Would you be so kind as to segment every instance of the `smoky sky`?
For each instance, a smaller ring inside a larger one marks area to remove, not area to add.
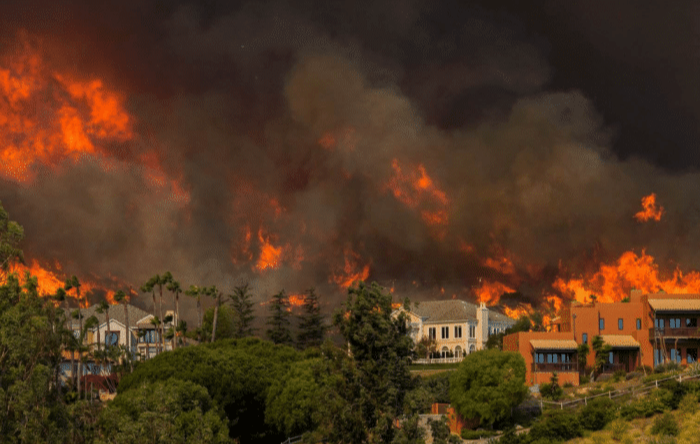
[[[699,12],[694,2],[618,1],[614,2],[398,1],[306,2],[240,2],[126,1],[115,3],[79,2],[5,2],[0,6],[1,52],[13,51],[20,31],[39,38],[46,60],[59,69],[101,79],[127,97],[126,107],[136,121],[134,141],[104,147],[119,164],[107,172],[93,159],[63,160],[58,167],[34,166],[41,173],[31,186],[1,182],[0,201],[27,230],[26,250],[33,256],[60,261],[67,270],[92,276],[112,275],[137,286],[154,273],[170,270],[186,284],[230,286],[251,280],[260,301],[282,288],[295,293],[316,284],[331,297],[341,293],[329,278],[349,262],[357,269],[369,263],[371,279],[406,289],[425,288],[416,298],[434,297],[435,288],[469,289],[481,277],[525,287],[533,301],[563,263],[573,268],[591,256],[607,261],[630,249],[654,253],[662,267],[700,268],[700,258],[690,246],[698,242],[700,88]],[[443,209],[429,197],[410,208],[388,190],[394,158],[407,170],[420,163],[449,199],[447,225],[428,227],[420,212]],[[191,196],[187,204],[143,182],[138,155],[155,150],[169,176],[181,181]],[[532,266],[539,272],[521,272],[519,282],[482,265],[498,248],[511,252],[519,269]],[[641,224],[632,219],[642,197],[654,191],[666,212],[660,222]],[[285,250],[278,270],[253,271],[263,237]],[[328,132],[334,135],[336,146],[326,150],[318,142]],[[460,242],[474,246],[474,255],[459,250]]]

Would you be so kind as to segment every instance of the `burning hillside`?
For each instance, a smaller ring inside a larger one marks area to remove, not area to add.
[[[537,309],[551,316],[566,300],[621,300],[631,289],[700,292],[700,258],[690,246],[699,242],[696,173],[669,173],[643,160],[615,155],[614,136],[592,101],[576,89],[547,93],[549,66],[535,44],[518,42],[507,24],[492,17],[480,18],[486,25],[468,28],[480,38],[466,38],[498,54],[489,58],[473,47],[474,62],[452,62],[448,45],[430,32],[424,35],[437,53],[415,66],[369,40],[362,43],[302,11],[253,4],[212,17],[190,13],[195,6],[175,3],[154,16],[154,25],[135,32],[134,42],[104,41],[91,26],[75,26],[70,33],[40,26],[6,31],[0,46],[0,202],[26,230],[25,251],[31,271],[42,276],[43,292],[50,293],[68,274],[107,292],[143,283],[153,274],[169,270],[185,285],[216,285],[222,289],[250,281],[259,304],[282,289],[293,295],[315,286],[329,311],[356,280],[375,280],[391,288],[398,300],[454,297],[503,305],[511,317]],[[444,111],[436,111],[450,94],[461,96],[462,121],[444,121]],[[504,91],[488,108],[477,99],[495,89]],[[195,303],[184,297],[185,309]],[[515,55],[509,42],[520,45]]]

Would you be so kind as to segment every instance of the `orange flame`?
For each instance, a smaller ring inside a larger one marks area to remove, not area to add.
[[[59,288],[64,287],[67,276],[62,273],[60,264],[55,263],[53,267],[55,271],[50,270],[40,265],[38,261],[33,259],[28,267],[20,264],[13,266],[10,271],[16,273],[21,277],[27,272],[36,277],[38,286],[37,290],[40,296],[51,296],[55,294]],[[80,306],[85,309],[89,303],[87,299],[87,295],[94,290],[101,289],[105,291],[105,298],[109,304],[116,304],[115,295],[115,291],[105,289],[101,286],[87,279],[80,279],[81,287],[81,291]],[[70,290],[69,297],[76,299],[76,293]]]
[[[344,265],[343,269],[338,271],[332,275],[329,281],[335,283],[344,289],[349,288],[355,281],[365,281],[369,277],[370,271],[370,265],[368,264],[364,265],[358,272],[360,256],[349,248],[345,248]]]
[[[449,200],[444,191],[440,190],[427,173],[423,165],[419,164],[414,170],[405,173],[398,160],[393,158],[392,163],[393,175],[387,186],[391,191],[395,198],[411,209],[430,207],[421,211],[421,216],[426,223],[431,226],[445,226],[448,222],[448,210]]]
[[[279,265],[282,252],[282,247],[276,247],[269,242],[269,237],[263,237],[263,232],[261,227],[258,232],[258,238],[261,245],[261,249],[259,258],[255,266],[260,271],[267,269],[276,269]]]
[[[132,138],[132,119],[124,109],[122,96],[106,87],[100,79],[93,79],[85,81],[76,79],[67,74],[57,72],[45,65],[38,51],[33,48],[26,36],[21,36],[19,50],[0,58],[0,176],[19,182],[27,182],[33,180],[29,168],[36,163],[54,165],[73,154],[93,154],[101,152],[100,145],[115,141],[124,141]]]
[[[599,270],[587,277],[580,277],[567,280],[559,278],[554,282],[553,287],[563,293],[582,303],[590,302],[590,295],[595,295],[598,302],[615,302],[629,296],[631,289],[638,289],[648,293],[663,291],[667,293],[700,293],[700,272],[694,271],[684,274],[679,268],[675,269],[670,278],[662,278],[653,257],[649,255],[644,251],[638,256],[633,252],[629,251],[622,254],[620,258],[613,264],[601,264]]]
[[[664,212],[664,208],[660,206],[657,207],[656,201],[656,197],[655,193],[651,193],[650,195],[643,197],[641,201],[643,209],[634,215],[635,219],[640,222],[645,222],[652,219],[656,221],[660,221],[663,213]]]
[[[483,302],[488,305],[495,305],[499,303],[501,295],[505,293],[513,293],[515,290],[508,286],[499,282],[495,282],[483,281],[481,286],[473,291],[475,293],[479,302]]]
[[[505,306],[503,308],[504,313],[509,317],[513,319],[518,319],[523,316],[528,316],[533,311],[531,304],[520,304],[514,308],[512,308]]]

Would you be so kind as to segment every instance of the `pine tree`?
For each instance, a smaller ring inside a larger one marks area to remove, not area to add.
[[[241,338],[253,335],[253,331],[251,325],[254,319],[253,310],[254,305],[252,300],[253,296],[250,292],[249,283],[244,285],[235,287],[233,294],[229,296],[235,316],[235,338]]]
[[[324,324],[324,318],[321,314],[318,297],[315,292],[315,288],[310,288],[306,293],[302,309],[304,314],[300,317],[299,332],[297,338],[297,344],[300,349],[305,349],[309,347],[317,347],[321,345],[324,339],[325,333],[327,328]]]
[[[290,322],[289,318],[291,314],[289,310],[289,301],[283,289],[282,291],[275,295],[270,303],[270,316],[267,323],[270,327],[267,331],[267,335],[270,340],[276,344],[284,344],[291,345],[293,342],[289,327]]]

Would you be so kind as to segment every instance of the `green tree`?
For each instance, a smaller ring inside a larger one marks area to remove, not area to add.
[[[464,418],[478,418],[481,424],[486,424],[490,425],[510,414],[512,408],[521,403],[526,397],[528,390],[525,384],[525,361],[519,353],[490,350],[482,350],[468,355],[452,375],[450,383],[450,397],[453,405]]]
[[[408,368],[413,347],[413,342],[409,335],[407,317],[402,313],[392,318],[392,296],[384,291],[376,282],[368,286],[363,281],[348,290],[348,298],[343,308],[334,314],[334,324],[349,346],[356,372],[349,376],[359,378],[361,390],[354,401],[361,411],[368,439],[374,442],[392,442],[394,430],[393,420],[402,413],[404,397],[413,386]]]
[[[154,318],[159,321],[161,318],[161,316],[155,317],[156,309],[156,304],[155,287],[157,286],[161,279],[160,275],[155,275],[140,287],[141,292],[146,293],[152,293],[153,308]],[[157,347],[158,353],[161,351],[160,346],[161,341],[159,339]],[[160,322],[154,324],[158,333],[160,331],[158,327],[160,323]]]
[[[289,305],[288,298],[282,289],[278,294],[274,295],[269,305],[270,315],[266,324],[271,327],[266,331],[267,336],[273,343],[289,345],[293,344],[292,336],[289,327],[291,314],[289,310]]]
[[[450,436],[450,431],[449,426],[447,422],[447,418],[443,415],[439,420],[431,419],[428,420],[428,423],[431,430],[431,434],[433,439],[433,443],[438,444],[446,444],[447,440]]]
[[[198,286],[191,285],[189,289],[185,291],[185,295],[193,298],[196,300],[198,316],[198,330],[197,328],[199,342],[202,342],[202,326],[203,318],[201,301],[202,291]]]
[[[181,326],[181,321],[179,309],[179,295],[182,291],[180,283],[171,278],[167,286],[168,290],[173,293],[174,297],[175,305],[176,333],[177,338],[177,333],[182,331]],[[174,342],[174,348],[177,348],[177,339]]]
[[[582,368],[585,369],[587,361],[587,357],[590,351],[588,344],[579,344],[577,348],[577,364],[579,372],[580,372]]]
[[[229,296],[233,308],[236,315],[236,337],[241,338],[253,335],[252,321],[254,320],[253,309],[254,304],[252,300],[253,296],[250,290],[248,282],[243,285],[235,287],[232,295]]]
[[[192,382],[173,379],[144,383],[136,388],[119,394],[103,411],[98,424],[100,436],[95,443],[133,443],[137,442],[188,443],[229,443],[233,442],[229,437],[229,432],[224,414],[216,405],[205,388]]]
[[[23,251],[18,247],[24,237],[24,231],[21,225],[14,221],[10,220],[9,215],[0,202],[0,279],[0,283],[4,281],[7,272],[12,264],[18,262],[24,263]]]
[[[436,340],[433,338],[424,336],[415,344],[415,351],[416,355],[427,359],[430,355],[436,351]]]
[[[55,307],[51,298],[40,298],[37,293],[37,279],[25,273],[25,283],[21,286],[16,274],[10,272],[0,290],[0,412],[0,443],[33,443],[37,442],[60,443],[69,440],[70,420],[61,395],[54,383],[61,359],[65,318],[64,311]]]
[[[223,296],[223,293],[215,286],[207,288],[204,291],[206,295],[213,298],[215,303],[214,308],[214,314],[213,318],[212,327],[211,342],[214,342],[216,339],[216,335],[218,316],[219,310]]]
[[[83,332],[83,323],[82,312],[80,308],[81,296],[81,284],[78,278],[74,274],[71,278],[67,279],[64,286],[64,290],[67,292],[72,289],[75,289],[78,308],[72,313],[72,317],[79,320],[79,328],[77,348],[82,348]],[[82,361],[80,358],[78,362],[76,375],[74,375],[75,383],[77,386],[78,398],[80,398],[81,388],[79,383],[82,372]]]
[[[217,326],[217,332],[216,334],[217,340],[231,339],[235,338],[236,329],[235,322],[235,314],[229,306],[222,305],[218,311]],[[207,309],[204,315],[202,331],[203,331],[203,338],[211,338],[213,327],[214,311],[214,307]]]
[[[400,428],[396,433],[392,442],[392,444],[425,444],[425,430],[420,424],[420,418],[417,414],[403,420]]]
[[[591,345],[595,353],[595,362],[593,371],[596,375],[600,373],[603,369],[609,358],[609,354],[612,350],[612,346],[605,344],[601,336],[597,335],[591,340]]]
[[[133,370],[133,358],[131,338],[131,329],[129,320],[128,299],[125,292],[119,289],[115,294],[114,298],[117,303],[122,303],[124,308],[125,319],[126,327],[126,339],[125,343],[126,345],[126,356],[128,360],[130,368]]]
[[[310,347],[319,347],[323,342],[325,334],[327,328],[324,324],[324,318],[321,314],[319,300],[313,287],[305,292],[304,303],[302,307],[303,313],[300,317],[299,330],[297,337],[297,344],[300,349],[304,349]]]

